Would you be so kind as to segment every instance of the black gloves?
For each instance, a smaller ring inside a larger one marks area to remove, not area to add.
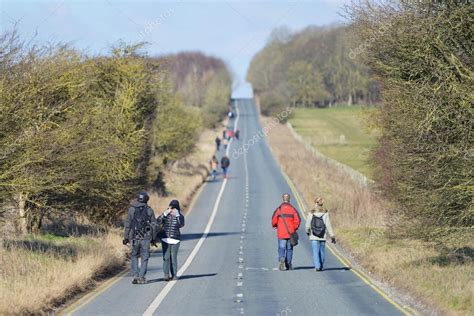
[[[336,239],[337,238],[333,237],[332,236],[331,241],[333,244],[336,244]]]
[[[126,239],[123,239],[122,243],[124,244],[122,245],[127,245],[129,243],[129,239],[125,238]]]

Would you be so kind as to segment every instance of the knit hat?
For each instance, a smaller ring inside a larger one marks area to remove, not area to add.
[[[181,211],[179,201],[177,200],[172,200],[169,205],[170,207],[179,210],[177,211]]]

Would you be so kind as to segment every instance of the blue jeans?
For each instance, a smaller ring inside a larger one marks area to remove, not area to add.
[[[132,240],[131,268],[131,273],[133,277],[144,277],[147,271],[147,267],[150,254],[150,240],[146,239],[140,240]],[[138,268],[138,259],[139,255],[141,258],[141,262],[140,271]]]
[[[312,245],[313,255],[314,265],[316,269],[322,269],[324,264],[325,256],[325,249],[326,241],[313,240],[311,241]]]
[[[226,167],[222,167],[223,172],[223,176],[226,177],[227,176],[227,172],[228,168]]]
[[[284,260],[288,266],[290,263],[291,265],[293,252],[293,247],[290,243],[289,239],[278,239],[278,257],[279,261]]]

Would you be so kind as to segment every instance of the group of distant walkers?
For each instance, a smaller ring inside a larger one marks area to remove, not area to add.
[[[133,278],[132,284],[146,284],[146,276],[151,245],[156,246],[159,240],[161,243],[163,258],[163,269],[165,281],[177,280],[177,273],[178,269],[177,256],[181,239],[180,229],[185,225],[185,218],[181,211],[179,200],[172,200],[167,208],[156,219],[153,209],[147,204],[149,197],[146,192],[140,192],[137,197],[136,201],[131,203],[125,225],[123,244],[126,245],[131,244],[131,274]],[[139,268],[138,261],[139,256],[142,260]]]
[[[216,151],[219,153],[221,144],[223,144],[224,149],[226,152],[229,141],[233,138],[239,140],[240,132],[239,128],[234,131],[231,129],[224,129],[222,133],[222,140],[217,136],[215,140],[216,147]],[[220,165],[222,169],[223,178],[227,180],[227,175],[230,164],[230,159],[225,152],[220,161]],[[215,180],[217,176],[217,171],[219,166],[219,162],[215,154],[209,162],[211,173],[211,180]]]
[[[300,215],[294,206],[290,202],[290,194],[286,193],[282,196],[283,201],[274,212],[272,218],[272,227],[277,230],[278,246],[278,252],[279,270],[293,270],[292,262],[293,254],[293,249],[298,243],[299,238],[297,231],[300,225],[301,221]],[[305,229],[312,245],[313,258],[314,266],[316,271],[322,271],[325,259],[325,248],[327,239],[331,238],[332,243],[336,243],[335,236],[331,224],[328,211],[324,207],[324,202],[323,198],[319,197],[314,200],[315,205],[306,219]]]

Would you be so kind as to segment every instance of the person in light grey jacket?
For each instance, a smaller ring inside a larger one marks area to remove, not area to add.
[[[325,258],[325,251],[326,241],[330,236],[332,243],[336,243],[335,235],[331,223],[328,211],[323,207],[324,201],[321,197],[316,198],[314,207],[311,212],[307,217],[305,226],[307,234],[312,244],[313,256],[314,264],[316,271],[322,271]]]

